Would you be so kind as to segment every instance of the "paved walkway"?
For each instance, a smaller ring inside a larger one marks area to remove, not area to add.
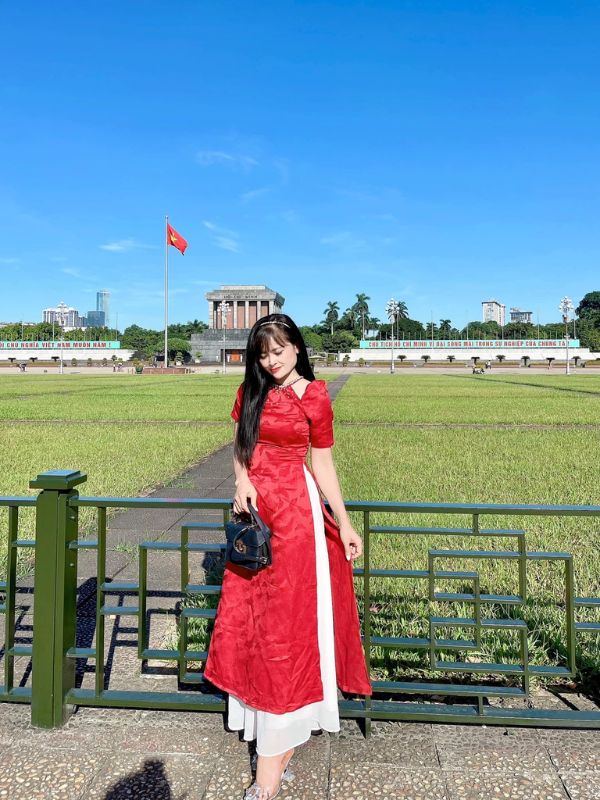
[[[490,728],[383,722],[373,723],[372,739],[366,741],[355,722],[343,721],[340,734],[315,736],[298,750],[293,759],[295,779],[282,790],[281,800],[487,800],[494,798],[555,800],[590,800],[600,798],[600,732]],[[221,714],[81,708],[62,730],[48,731],[30,728],[28,707],[4,704],[0,709],[0,797],[15,800],[202,800],[239,800],[251,780],[249,749],[236,733],[225,732]]]
[[[489,798],[523,798],[589,800],[600,798],[600,732],[493,728],[384,722],[374,722],[372,738],[366,741],[355,721],[343,721],[340,734],[314,736],[293,758],[296,777],[281,793],[281,800],[485,800]],[[47,731],[30,728],[28,705],[0,704],[0,800],[223,800],[238,800],[251,780],[249,748],[236,733],[226,732],[222,714],[79,708],[62,730]],[[146,511],[130,510],[112,517],[109,526],[108,576],[120,580],[137,580],[137,543],[153,538],[177,541],[182,522],[212,517],[174,509]],[[137,628],[132,618],[120,617],[107,621],[107,684],[112,689],[137,688],[149,691],[173,691],[178,687],[171,663],[151,662],[141,670],[137,655]],[[179,558],[162,552],[151,558],[149,612],[152,648],[174,643],[177,593],[164,590],[179,587]],[[234,494],[230,444],[157,492],[155,496],[225,497]],[[92,646],[95,632],[95,555],[82,552],[79,562],[80,592],[78,646]],[[589,709],[592,703],[574,693],[563,696],[542,692],[534,698],[536,706]],[[29,642],[31,634],[31,596],[25,586],[20,594],[19,643]],[[79,662],[78,683],[85,688],[93,685],[93,661]],[[32,679],[27,659],[19,659],[17,673],[25,684]],[[193,581],[202,582],[203,564],[191,564]],[[133,596],[117,591],[114,603],[132,604]],[[334,397],[346,378],[329,384]],[[213,532],[214,539],[222,541],[222,532]]]

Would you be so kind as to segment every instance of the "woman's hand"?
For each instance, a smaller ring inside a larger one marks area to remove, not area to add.
[[[349,521],[340,524],[340,537],[343,543],[347,560],[354,560],[362,555],[362,540],[360,536],[353,528]]]
[[[244,512],[249,513],[248,502],[248,498],[255,509],[257,506],[257,490],[248,478],[245,477],[235,482],[236,488],[236,492],[234,497],[233,506],[234,512],[239,513]]]

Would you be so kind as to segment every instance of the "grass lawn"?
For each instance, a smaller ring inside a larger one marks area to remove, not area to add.
[[[353,375],[335,399],[335,458],[345,498],[367,500],[600,505],[598,454],[600,450],[600,376],[514,375]],[[136,496],[162,484],[230,440],[233,431],[229,415],[240,376],[27,376],[4,377],[0,382],[0,494],[27,494],[28,480],[43,469],[78,468],[89,475],[81,490],[85,494]],[[483,614],[492,617],[520,616],[528,621],[531,661],[540,664],[564,664],[565,596],[563,574],[555,563],[528,563],[528,603],[525,607],[485,604]],[[528,550],[564,550],[575,555],[576,595],[600,596],[600,518],[506,517],[480,519],[482,528],[520,528],[526,531]],[[428,615],[472,617],[473,607],[468,603],[428,602],[425,581],[373,577],[371,584],[372,635],[428,636]],[[480,543],[466,537],[377,534],[371,540],[371,567],[427,569],[427,550],[432,547],[510,549],[510,542],[487,539]],[[516,561],[483,562],[465,559],[439,568],[480,571],[482,593],[517,594]],[[431,676],[423,651],[373,650],[373,673],[382,678],[413,675]],[[448,659],[465,657],[475,661],[517,661],[518,643],[515,633],[490,631],[483,636],[481,653],[446,653]],[[371,514],[371,525],[468,527],[472,520],[464,516]],[[580,677],[587,682],[598,674],[600,638],[597,633],[577,633]],[[437,586],[442,591],[470,592],[469,581]],[[24,512],[22,534],[32,533],[33,512]],[[450,629],[439,636],[469,638],[469,630]],[[600,619],[598,612],[576,611],[578,621]],[[0,525],[6,526],[7,513],[0,510]],[[82,523],[85,527],[90,510],[83,509]],[[362,531],[362,516],[356,515],[356,528]]]
[[[502,376],[491,374],[480,379],[464,376],[354,376],[339,394],[335,405],[336,425],[335,457],[345,497],[358,500],[600,505],[600,484],[597,455],[600,451],[600,378],[579,378]],[[519,528],[526,531],[528,551],[569,551],[575,555],[576,595],[600,597],[600,518],[510,517],[481,517],[482,528]],[[550,562],[528,563],[530,599],[525,609],[503,605],[483,607],[490,617],[522,616],[528,620],[531,661],[540,664],[564,664],[564,582],[562,568]],[[429,615],[473,617],[473,604],[428,602],[426,581],[374,577],[370,583],[374,636],[429,636],[426,621]],[[371,543],[371,568],[427,569],[427,550],[432,547],[460,549],[512,549],[514,542],[438,536],[375,534]],[[516,561],[485,562],[465,559],[438,563],[437,568],[480,571],[482,593],[518,594]],[[408,673],[432,675],[425,666],[427,653],[374,649],[374,668],[381,677],[397,677]],[[472,518],[465,516],[371,514],[371,525],[470,527]],[[466,656],[481,661],[518,660],[517,634],[490,632],[483,639],[483,653]],[[598,672],[600,635],[577,633],[579,663],[587,680]],[[438,581],[439,591],[470,592],[469,582]],[[438,634],[446,638],[471,638],[468,629],[453,628]],[[600,619],[600,614],[577,611],[578,621]],[[462,659],[466,655],[450,653],[446,657]],[[356,528],[362,531],[362,519],[357,515]]]
[[[229,414],[242,376],[186,375],[181,376],[143,375],[92,376],[76,375],[30,375],[0,376],[0,495],[27,495],[29,480],[40,472],[51,469],[79,469],[88,475],[88,481],[78,488],[83,495],[139,496],[168,481],[231,440],[233,429]],[[8,511],[0,508],[0,575],[6,560],[5,545]],[[34,510],[22,510],[20,514],[20,535],[29,537],[34,531]],[[80,509],[82,529],[93,519],[93,509]],[[30,558],[30,551],[23,551],[20,556]]]
[[[231,440],[232,424],[229,415],[239,381],[239,376],[143,376],[132,375],[108,377],[68,375],[2,377],[0,390],[0,495],[29,495],[28,482],[40,472],[51,469],[78,469],[88,474],[88,481],[79,487],[81,494],[136,496],[166,482]],[[5,560],[7,510],[0,508],[0,573]],[[21,511],[20,536],[31,536],[34,526],[34,510]],[[93,509],[80,509],[82,529],[92,520]],[[23,551],[19,553],[25,560],[31,551]]]

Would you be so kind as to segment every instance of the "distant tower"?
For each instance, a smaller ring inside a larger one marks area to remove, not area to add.
[[[101,290],[97,292],[96,299],[96,311],[104,312],[104,324],[109,328],[109,300],[110,294],[108,290]]]

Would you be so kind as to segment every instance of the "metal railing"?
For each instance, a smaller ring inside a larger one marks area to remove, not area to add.
[[[600,598],[575,596],[574,556],[565,552],[528,551],[524,530],[480,527],[482,516],[555,517],[600,517],[600,506],[567,506],[366,502],[346,502],[348,511],[363,515],[364,567],[355,569],[363,612],[363,636],[366,659],[371,673],[375,652],[404,652],[421,654],[419,671],[431,673],[432,680],[373,680],[374,698],[340,700],[340,716],[363,719],[368,735],[372,719],[414,720],[487,724],[600,728],[600,712],[531,707],[530,679],[565,679],[575,676],[577,637],[600,632],[600,621],[578,621],[579,609],[600,609]],[[29,486],[39,490],[37,497],[0,497],[0,507],[8,508],[8,553],[6,581],[0,583],[5,618],[4,685],[0,687],[0,701],[31,702],[32,724],[45,728],[63,725],[71,705],[224,711],[224,696],[203,686],[201,692],[191,690],[191,684],[203,683],[202,672],[188,672],[188,663],[203,663],[208,651],[191,649],[189,625],[194,619],[214,620],[216,608],[187,605],[178,614],[178,646],[175,650],[150,648],[147,613],[149,553],[176,553],[180,559],[181,579],[177,591],[183,598],[219,596],[220,584],[190,584],[188,559],[193,552],[222,556],[225,544],[191,541],[190,533],[222,530],[231,508],[230,500],[83,497],[75,487],[87,479],[78,471],[53,471],[40,474]],[[107,509],[220,509],[224,521],[182,524],[179,541],[144,541],[138,545],[139,578],[137,582],[106,581]],[[176,665],[179,684],[189,689],[169,692],[106,689],[105,685],[105,626],[107,617],[131,616],[137,619],[137,654],[141,662],[158,660]],[[564,596],[555,602],[564,626],[563,664],[531,663],[528,644],[528,572],[531,565],[548,561],[562,569]],[[426,614],[427,635],[376,636],[377,611],[372,608],[372,582],[376,579],[406,581],[411,596],[422,583],[424,602],[445,612]],[[370,567],[373,538],[383,536],[399,539],[436,537],[468,539],[474,543],[466,549],[428,547],[422,568],[384,569]],[[96,551],[95,641],[91,647],[77,647],[77,553],[83,549]],[[15,645],[16,556],[18,548],[35,548],[33,643]],[[468,527],[371,525],[371,515],[464,515],[470,520]],[[518,638],[518,658],[507,663],[478,660],[483,638],[490,631]],[[482,590],[482,570],[493,563],[515,564],[517,591],[513,594],[493,594]],[[36,540],[18,539],[19,508],[36,507]],[[97,509],[96,539],[78,539],[79,508]],[[32,686],[14,685],[14,658],[31,655]],[[94,661],[94,688],[76,687],[76,660]],[[135,605],[113,605],[106,596],[117,592],[138,598]],[[493,701],[521,701],[521,707],[506,707]],[[399,698],[416,695],[424,699],[418,703]],[[482,567],[464,569],[464,560]],[[440,591],[440,582],[458,591]],[[464,658],[448,659],[448,653],[464,654]],[[490,675],[506,680],[489,682]],[[458,630],[457,636],[440,634]],[[460,615],[447,612],[458,607]]]

